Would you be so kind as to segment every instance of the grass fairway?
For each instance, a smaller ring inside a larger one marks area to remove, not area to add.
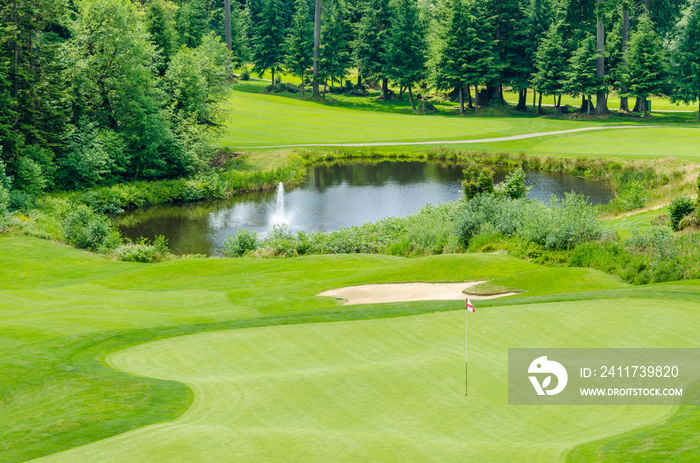
[[[540,461],[562,460],[578,444],[588,445],[579,454],[647,459],[688,448],[698,426],[698,413],[688,406],[676,412],[666,407],[516,407],[506,405],[505,368],[507,347],[699,347],[696,328],[700,322],[700,284],[696,282],[630,287],[605,274],[589,269],[547,268],[498,254],[444,255],[413,260],[381,255],[319,256],[290,259],[189,259],[149,265],[108,261],[90,254],[30,237],[0,237],[0,398],[0,462],[15,462],[45,456],[47,461],[455,461],[467,460]],[[480,302],[470,322],[470,397],[463,397],[463,307],[461,302],[399,303],[346,307],[334,299],[313,296],[323,290],[356,284],[421,281],[462,281],[486,279],[499,286],[525,291],[522,295]],[[661,447],[643,444],[657,441],[660,434],[666,436]],[[635,433],[620,440],[614,436],[625,431]],[[623,443],[642,442],[642,451]],[[669,422],[659,429],[657,422],[668,418]]]
[[[195,404],[177,421],[141,429],[42,460],[49,462],[92,461],[132,461],[149,454],[148,461],[303,461],[307,462],[348,461],[418,462],[433,461],[554,461],[562,458],[573,446],[601,436],[624,432],[668,416],[671,407],[654,406],[580,407],[520,407],[507,405],[507,348],[538,346],[565,347],[677,347],[700,346],[692,327],[699,320],[691,302],[681,300],[641,314],[634,308],[660,306],[660,299],[600,300],[594,306],[587,302],[537,304],[483,309],[471,318],[470,396],[463,395],[464,312],[460,310],[399,318],[242,329],[193,335],[148,343],[113,354],[107,361],[117,368],[135,374],[185,382],[195,393]],[[678,332],[679,324],[689,327]]]
[[[284,145],[338,143],[379,143],[472,140],[585,128],[621,125],[652,125],[656,127],[641,129],[598,130],[586,132],[543,136],[532,139],[450,145],[455,148],[474,150],[521,152],[537,154],[601,156],[612,156],[628,158],[653,158],[674,157],[697,161],[700,157],[697,145],[700,129],[696,120],[689,116],[661,116],[649,119],[639,119],[614,117],[603,121],[588,117],[578,120],[532,116],[528,113],[509,113],[502,115],[487,115],[459,117],[445,112],[435,115],[420,115],[408,114],[389,103],[378,103],[366,98],[340,98],[335,104],[321,103],[288,96],[261,94],[264,83],[250,82],[235,88],[225,106],[227,120],[223,134],[222,145],[230,147],[247,148]]]

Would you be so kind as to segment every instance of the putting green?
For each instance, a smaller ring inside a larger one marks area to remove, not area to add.
[[[464,311],[455,311],[397,318],[240,329],[184,336],[147,343],[111,354],[107,361],[114,367],[135,374],[184,382],[196,393],[193,405],[183,416],[172,422],[149,426],[41,459],[46,462],[81,461],[255,461],[383,461],[559,461],[577,444],[637,428],[672,414],[672,408],[660,406],[507,406],[507,348],[517,347],[700,347],[696,331],[700,318],[696,301],[630,298],[587,302],[564,302],[485,308],[470,317],[470,396],[464,396]]]

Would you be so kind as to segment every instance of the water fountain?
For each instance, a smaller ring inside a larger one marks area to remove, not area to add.
[[[270,216],[270,225],[272,226],[279,225],[283,224],[290,225],[291,216],[287,216],[285,209],[285,193],[284,186],[282,182],[280,182],[277,187],[276,202],[276,207],[272,212]]]

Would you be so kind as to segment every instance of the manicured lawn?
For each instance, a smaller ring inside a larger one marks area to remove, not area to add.
[[[559,458],[578,444],[615,435],[668,416],[673,410],[661,407],[507,407],[504,370],[507,348],[524,346],[573,347],[699,347],[695,329],[700,321],[698,282],[634,288],[593,269],[546,268],[502,255],[476,254],[407,259],[377,255],[319,256],[289,259],[190,259],[148,265],[107,261],[94,255],[29,237],[0,237],[0,370],[0,461],[21,461],[78,447],[72,451],[49,458],[65,461],[137,460],[147,453],[150,460],[231,461],[329,460],[341,458],[379,461],[441,459],[549,460]],[[461,302],[403,303],[345,307],[333,299],[313,296],[326,289],[364,283],[419,281],[461,281],[485,278],[503,287],[527,291],[519,296],[480,302],[470,322],[470,397],[462,394],[463,311]],[[686,417],[661,451],[677,450],[689,432]],[[112,436],[116,437],[83,447],[79,447]]]
[[[234,90],[225,106],[226,120],[222,141],[223,146],[238,148],[323,143],[360,143],[471,140],[584,128],[620,125],[654,125],[650,128],[605,130],[544,136],[529,139],[452,145],[448,147],[475,150],[519,152],[537,154],[607,156],[630,158],[651,158],[674,157],[690,160],[700,159],[697,148],[700,129],[692,117],[663,115],[649,119],[636,119],[613,117],[603,121],[586,118],[577,120],[540,117],[517,113],[459,117],[444,112],[436,115],[418,115],[405,113],[404,104],[377,102],[367,98],[335,96],[327,97],[338,99],[335,105],[300,99],[295,95],[268,95],[260,93],[264,83],[250,80]],[[409,147],[405,150],[425,149],[427,146]]]

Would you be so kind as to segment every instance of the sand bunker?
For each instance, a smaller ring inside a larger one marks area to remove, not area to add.
[[[412,283],[365,285],[348,287],[330,290],[322,292],[317,296],[329,296],[347,300],[344,305],[430,300],[459,300],[468,297],[473,300],[490,299],[518,294],[513,292],[482,296],[465,293],[465,289],[487,281],[474,281],[459,283]]]

